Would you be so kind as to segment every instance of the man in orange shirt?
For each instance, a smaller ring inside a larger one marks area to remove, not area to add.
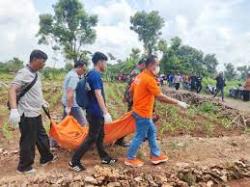
[[[157,84],[157,82],[155,78],[160,71],[159,62],[155,56],[150,56],[145,63],[146,69],[136,77],[131,87],[131,92],[133,96],[133,116],[136,121],[136,132],[131,144],[128,150],[128,157],[125,161],[126,165],[134,167],[139,167],[143,166],[143,162],[136,158],[136,154],[140,146],[145,138],[147,137],[148,139],[151,152],[151,162],[154,164],[158,164],[164,162],[168,160],[167,156],[161,154],[157,141],[156,136],[157,130],[152,120],[154,101],[155,103],[155,98],[160,101],[165,103],[179,105],[180,107],[187,108],[188,104],[168,97],[161,92],[160,88]]]

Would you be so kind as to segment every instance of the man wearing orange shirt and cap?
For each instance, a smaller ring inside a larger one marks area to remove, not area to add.
[[[160,101],[165,103],[178,105],[183,108],[187,108],[188,104],[169,97],[163,94],[160,89],[155,78],[160,71],[159,62],[156,57],[152,55],[146,60],[145,65],[146,66],[145,70],[136,77],[131,87],[131,92],[133,96],[133,116],[136,121],[136,132],[128,151],[127,159],[125,161],[125,165],[135,167],[139,167],[143,166],[143,162],[136,158],[136,154],[140,146],[145,138],[147,137],[148,139],[151,152],[151,162],[154,164],[158,164],[164,162],[168,160],[167,156],[161,154],[157,141],[156,135],[157,131],[152,119],[153,114],[153,110],[155,98]]]

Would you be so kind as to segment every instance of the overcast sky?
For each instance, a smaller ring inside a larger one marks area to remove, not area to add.
[[[178,36],[182,39],[184,44],[187,44],[202,50],[206,53],[215,53],[221,64],[230,62],[237,66],[242,65],[250,65],[250,0],[146,0],[82,0],[87,11],[92,14],[97,14],[99,20],[97,28],[96,26],[97,36],[95,44],[87,48],[93,51],[98,50],[111,53],[118,58],[124,59],[133,47],[142,48],[142,44],[138,41],[137,35],[129,29],[129,17],[139,10],[144,10],[149,11],[157,9],[165,21],[165,25],[162,31],[162,38],[169,40],[171,37]],[[52,12],[52,4],[55,4],[56,0],[0,0],[0,61],[4,61],[16,56],[26,61],[31,50],[35,48],[39,48],[44,50],[52,57],[52,52],[49,46],[37,46],[37,39],[35,36],[38,30],[38,14]],[[63,65],[62,58],[57,64]],[[53,64],[51,57],[48,64]]]

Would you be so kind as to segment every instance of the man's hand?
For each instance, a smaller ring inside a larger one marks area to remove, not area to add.
[[[14,128],[18,128],[18,124],[19,124],[21,119],[20,118],[20,114],[19,114],[17,109],[11,109],[9,118],[9,122],[13,127]]]
[[[112,122],[112,118],[110,114],[109,113],[105,113],[107,114],[104,114],[104,122],[105,124],[110,123]]]
[[[49,108],[49,103],[45,100],[43,100],[43,102],[42,106],[46,108]]]
[[[178,100],[177,105],[185,109],[187,109],[190,105],[187,104],[187,103],[180,101],[179,102]]]
[[[70,107],[66,107],[65,110],[66,114],[69,115],[71,111],[72,108]]]

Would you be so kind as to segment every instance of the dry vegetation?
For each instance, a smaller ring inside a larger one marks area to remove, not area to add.
[[[192,106],[186,111],[174,106],[166,105],[159,103],[156,104],[156,112],[160,115],[160,119],[157,123],[159,133],[158,138],[163,151],[169,155],[170,159],[169,163],[155,167],[152,167],[148,161],[148,149],[147,144],[143,145],[139,153],[139,157],[145,160],[146,164],[143,168],[137,169],[124,168],[122,161],[126,154],[126,149],[112,146],[108,147],[108,151],[113,155],[119,158],[121,162],[117,164],[114,168],[99,166],[98,156],[94,150],[88,153],[84,162],[89,169],[84,173],[79,175],[72,172],[67,169],[67,162],[72,154],[64,150],[57,150],[60,160],[55,164],[41,169],[37,164],[34,166],[38,168],[38,174],[34,176],[20,176],[15,173],[15,169],[18,159],[18,139],[19,133],[9,128],[6,122],[8,115],[8,111],[5,106],[7,98],[7,92],[5,87],[1,86],[0,91],[0,120],[1,124],[0,133],[0,167],[3,168],[0,174],[0,185],[12,186],[19,185],[20,183],[32,185],[55,186],[79,186],[85,184],[96,186],[187,186],[195,185],[200,186],[227,185],[227,181],[241,178],[250,177],[250,156],[249,121],[250,115],[215,101],[190,93],[181,91],[177,93],[174,91],[164,88],[164,92],[171,96],[189,103]],[[121,115],[126,112],[127,108],[126,104],[122,102],[125,84],[119,83],[106,83],[106,95],[109,108],[114,119]],[[44,81],[44,96],[50,104],[53,118],[60,120],[62,111],[60,102],[61,96],[61,84],[62,80]],[[49,124],[46,118],[44,118],[47,129]],[[8,85],[9,80],[3,82]],[[127,140],[131,139],[130,135]]]

